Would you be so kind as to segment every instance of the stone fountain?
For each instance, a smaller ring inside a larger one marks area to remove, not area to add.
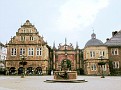
[[[51,83],[59,82],[62,83],[77,83],[88,82],[84,80],[78,80],[77,77],[77,71],[70,71],[66,64],[66,62],[62,68],[62,70],[58,71],[54,71],[54,79],[52,80],[47,80],[44,82]]]
[[[72,44],[71,45],[67,45],[66,37],[65,39],[65,45],[59,45],[59,49],[57,49],[61,51],[62,52],[58,54],[63,55],[60,57],[64,57],[60,59],[58,58],[56,59],[55,57],[54,60],[60,60],[59,65],[60,63],[60,67],[56,67],[57,63],[56,61],[55,64],[56,62],[54,70],[55,68],[56,70],[54,72],[54,79],[52,80],[46,80],[45,82],[53,83],[54,82],[63,82],[68,83],[66,82],[76,83],[87,82],[84,80],[78,80],[77,77],[77,71],[72,70],[71,67],[72,69],[71,65],[71,61],[69,59],[69,55],[68,51],[70,50],[74,50]],[[78,45],[77,46],[78,48]]]

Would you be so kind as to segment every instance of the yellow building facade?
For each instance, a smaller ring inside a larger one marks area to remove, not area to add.
[[[108,50],[107,46],[104,45],[103,42],[97,39],[96,38],[96,34],[93,33],[91,36],[92,37],[86,44],[83,52],[84,64],[84,73],[87,75],[102,75],[100,74],[104,73],[104,75],[108,75],[110,74],[109,67],[109,63]],[[99,65],[100,62],[104,62],[106,64],[104,65]]]

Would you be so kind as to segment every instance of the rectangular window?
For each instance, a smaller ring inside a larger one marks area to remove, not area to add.
[[[17,53],[16,48],[12,48],[11,50],[11,54],[12,56],[16,56],[16,51]]]
[[[102,65],[103,71],[106,71],[107,69],[106,65]]]
[[[34,54],[34,48],[29,48],[28,50],[28,54],[29,56],[33,56]]]
[[[113,68],[115,69],[119,69],[120,65],[119,66],[119,61],[114,61],[113,64]]]
[[[91,58],[95,57],[95,52],[94,51],[90,51],[90,56]]]
[[[25,36],[21,36],[21,41],[25,41]]]
[[[24,55],[25,53],[25,49],[24,48],[20,48],[20,55]]]
[[[6,60],[6,57],[4,55],[4,60]]]
[[[23,33],[26,33],[26,30],[24,28]]]
[[[94,71],[96,71],[96,64],[92,64],[91,66],[91,70]]]
[[[118,48],[112,48],[111,51],[112,55],[119,55],[118,50]]]
[[[100,51],[100,56],[105,56],[105,51]]]
[[[32,30],[30,28],[29,32],[32,33]]]
[[[30,41],[33,41],[34,39],[31,35],[30,37]]]
[[[39,56],[43,53],[42,52],[41,48],[37,48],[36,51],[36,55]]]

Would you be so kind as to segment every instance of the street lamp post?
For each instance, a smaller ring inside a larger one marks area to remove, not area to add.
[[[27,65],[26,59],[24,55],[22,55],[21,60],[22,61],[18,64],[22,65],[23,69],[21,76],[21,78],[24,78],[25,74],[25,65]]]
[[[103,70],[103,65],[105,65],[105,62],[103,62],[103,56],[101,56],[100,59],[101,60],[98,64],[100,67],[101,65],[102,73],[101,78],[105,78]]]

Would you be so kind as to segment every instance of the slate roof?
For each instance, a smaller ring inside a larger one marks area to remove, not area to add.
[[[102,41],[97,39],[96,38],[96,34],[93,33],[91,36],[92,37],[85,45],[85,47],[92,46],[99,46],[104,45]]]
[[[0,42],[0,46],[4,46],[4,44]]]
[[[110,46],[121,46],[121,30],[118,32],[109,39],[105,44],[105,45]]]

